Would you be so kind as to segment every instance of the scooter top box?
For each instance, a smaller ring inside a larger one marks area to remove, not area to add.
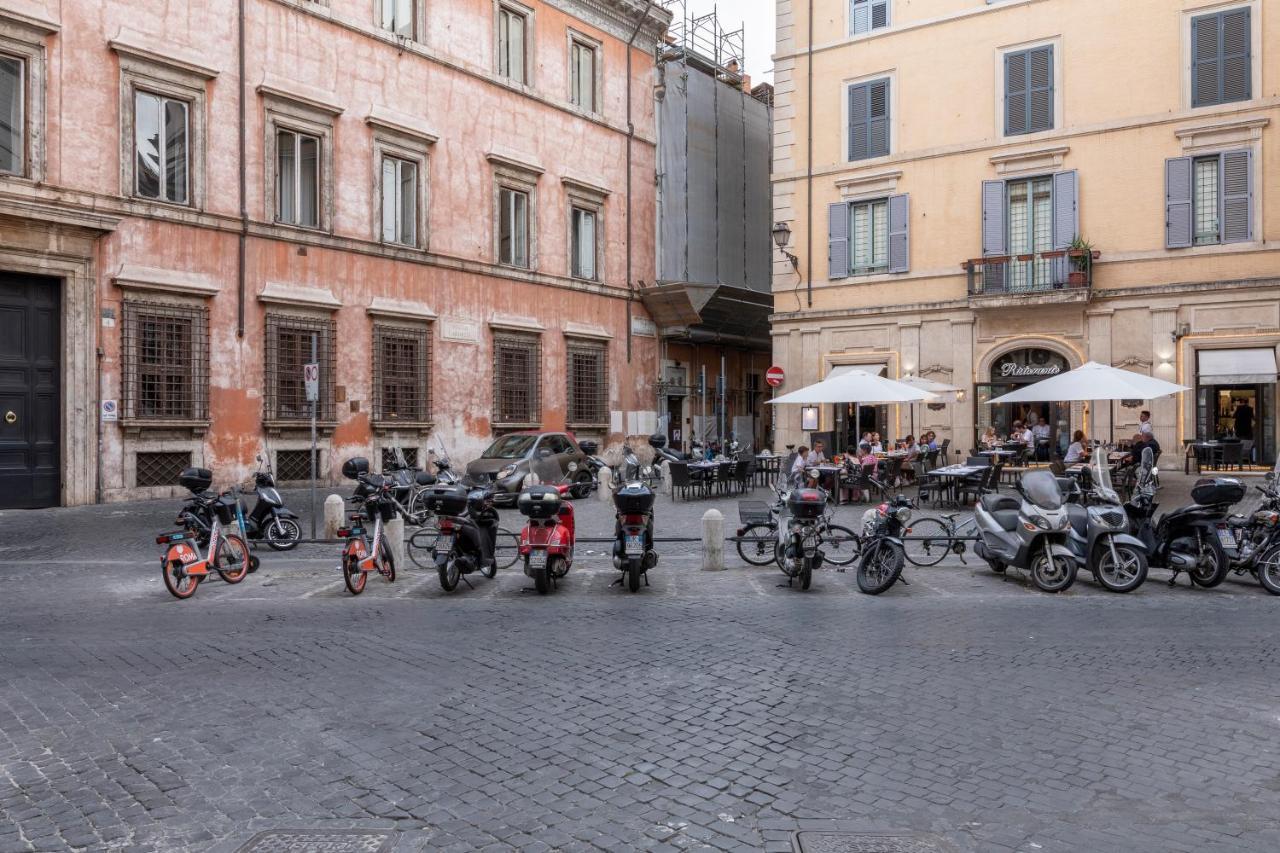
[[[468,507],[469,490],[461,484],[447,485],[437,484],[425,492],[425,501],[429,510],[437,515],[454,516],[462,514]]]
[[[582,440],[578,442],[578,446],[584,454],[592,456],[597,454],[599,450],[599,446],[597,442],[590,440]]]
[[[563,499],[558,490],[553,487],[540,485],[530,487],[519,495],[517,503],[518,509],[521,514],[532,519],[549,519],[557,516],[563,503]]]
[[[181,472],[179,478],[180,485],[197,494],[209,489],[212,483],[213,477],[211,470],[205,468],[189,467]]]
[[[367,458],[363,457],[354,457],[344,462],[342,469],[343,476],[348,479],[355,480],[361,475],[369,473],[369,462]]]
[[[1244,486],[1239,479],[1222,477],[1200,479],[1196,482],[1191,491],[1192,500],[1198,505],[1207,506],[1233,504],[1242,500],[1247,492]]]
[[[649,512],[653,506],[655,497],[653,491],[646,485],[642,483],[631,483],[616,491],[613,498],[617,510],[625,514],[641,514]]]
[[[665,448],[667,444],[667,437],[661,433],[655,433],[649,437],[648,442],[650,446],[656,449],[660,449]]]
[[[811,488],[794,489],[788,497],[788,510],[794,517],[802,519],[813,519],[822,515],[825,509],[827,500],[825,492],[819,489]]]

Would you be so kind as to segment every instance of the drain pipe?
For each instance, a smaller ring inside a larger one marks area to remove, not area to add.
[[[627,222],[626,245],[626,278],[628,291],[626,317],[626,353],[627,363],[631,364],[633,351],[632,317],[635,292],[633,281],[633,240],[632,233],[633,205],[632,192],[633,142],[634,138],[633,109],[632,51],[634,43],[653,8],[653,0],[646,0],[645,9],[635,26],[626,46],[626,123],[627,127],[626,150],[626,218]]]
[[[809,0],[808,7],[807,78],[807,117],[806,198],[808,225],[806,232],[806,277],[808,307],[813,308],[813,266],[812,261],[813,253],[814,209],[812,197],[813,193],[813,48],[814,26],[814,1]]]
[[[247,129],[245,96],[246,52],[245,36],[246,0],[239,0],[238,7],[239,133],[239,188],[240,228],[238,239],[237,296],[237,338],[243,340],[245,333],[246,273],[246,247],[248,230],[246,158],[247,154]]]

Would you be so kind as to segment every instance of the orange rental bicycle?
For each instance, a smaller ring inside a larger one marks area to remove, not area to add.
[[[359,482],[352,499],[362,506],[362,511],[348,516],[349,525],[337,530],[338,537],[346,540],[343,552],[342,567],[345,584],[353,596],[363,592],[369,572],[378,571],[389,583],[394,582],[396,575],[394,558],[383,534],[384,524],[394,518],[396,509],[390,493],[395,481],[368,472],[368,459],[358,456],[343,464],[343,475]],[[373,522],[373,530],[370,538],[366,525],[367,520]]]
[[[226,583],[235,584],[243,580],[250,568],[249,550],[241,536],[223,533],[223,525],[229,525],[234,521],[236,498],[233,490],[216,496],[206,490],[213,477],[207,469],[189,468],[182,473],[180,482],[194,493],[176,520],[183,530],[157,535],[156,544],[168,546],[162,560],[162,572],[165,586],[172,595],[180,599],[190,598],[212,568]],[[211,520],[207,550],[202,555],[199,541],[201,525],[196,516],[198,510]]]

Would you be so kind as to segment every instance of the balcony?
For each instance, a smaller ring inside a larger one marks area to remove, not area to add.
[[[1056,250],[1036,253],[1004,256],[990,256],[968,260],[961,264],[967,275],[968,295],[971,306],[998,307],[1034,303],[1067,303],[1088,301],[1091,291],[1093,263],[1101,254],[1095,251],[1089,263],[1081,263],[1084,253],[1068,250]]]

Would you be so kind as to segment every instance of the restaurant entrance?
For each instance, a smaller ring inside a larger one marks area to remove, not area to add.
[[[1002,440],[1010,436],[1014,422],[1027,423],[1032,416],[1042,427],[1032,430],[1037,433],[1037,457],[1047,461],[1051,456],[1064,454],[1070,440],[1071,402],[1038,402],[989,405],[988,401],[1022,387],[1065,372],[1070,369],[1065,357],[1046,349],[1028,348],[1012,351],[1002,356],[992,365],[988,382],[976,385],[975,404],[975,449],[978,437],[991,425]]]
[[[1275,461],[1275,402],[1276,370],[1275,349],[1269,348],[1202,350],[1197,353],[1196,416],[1196,439],[1200,441],[1241,442],[1243,462],[1270,465]]]

